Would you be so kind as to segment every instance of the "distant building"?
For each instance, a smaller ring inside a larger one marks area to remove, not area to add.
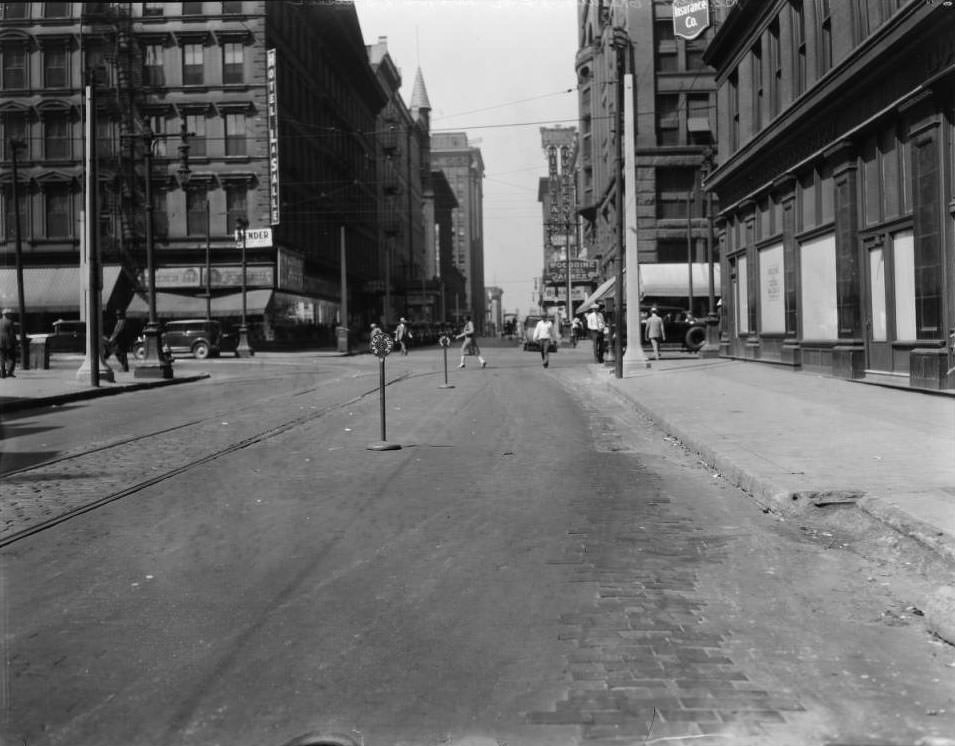
[[[377,125],[377,158],[380,176],[378,184],[379,224],[379,264],[384,270],[373,282],[374,288],[381,298],[381,319],[388,328],[402,315],[418,322],[430,321],[434,318],[439,296],[433,281],[437,273],[433,230],[425,229],[435,224],[430,161],[430,106],[421,71],[417,71],[410,110],[398,94],[402,83],[400,72],[388,52],[387,37],[379,37],[378,42],[368,47],[370,60],[389,101],[379,114]]]
[[[578,137],[576,128],[570,127],[541,128],[542,147],[547,159],[548,175],[539,180],[538,200],[542,209],[542,254],[540,296],[535,302],[550,315],[559,315],[567,322],[573,314],[573,307],[584,301],[595,287],[597,276],[597,262],[582,255],[579,243],[579,230],[577,210]],[[567,308],[568,286],[569,284],[572,308]],[[570,283],[568,283],[568,267],[570,271]]]
[[[716,141],[716,101],[714,71],[703,62],[703,55],[725,3],[711,3],[713,15],[699,36],[689,41],[675,36],[671,2],[609,2],[605,0],[586,0],[578,4],[578,49],[576,57],[579,108],[578,201],[582,224],[581,242],[588,258],[597,260],[601,279],[613,277],[619,258],[621,240],[617,227],[617,202],[620,185],[618,177],[617,140],[623,70],[633,73],[636,118],[635,142],[626,144],[636,155],[637,239],[645,295],[688,305],[690,262],[694,265],[693,307],[700,311],[707,303],[706,243],[708,230],[699,185],[702,168]],[[614,291],[610,283],[607,299]]]
[[[724,315],[722,355],[779,363],[840,376],[934,388],[954,388],[955,264],[955,65],[953,61],[955,9],[921,0],[859,3],[742,0],[736,3],[707,51],[705,60],[716,68],[719,85],[719,166],[706,184],[719,196]]]
[[[449,314],[454,314],[456,324],[469,314],[480,332],[485,320],[483,197],[484,164],[480,149],[469,144],[466,132],[433,133],[431,143],[432,168],[443,171],[458,203],[453,215],[453,242],[452,259],[453,265],[466,278],[466,291],[464,297],[447,298]]]
[[[496,336],[500,334],[503,328],[503,289],[495,286],[489,286],[485,289],[487,297],[486,300],[487,317],[486,319],[485,330],[488,335]]]

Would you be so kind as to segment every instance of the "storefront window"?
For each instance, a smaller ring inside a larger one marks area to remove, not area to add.
[[[760,333],[785,333],[784,259],[783,246],[780,244],[760,250],[759,255],[760,309]]]
[[[835,236],[827,235],[800,245],[801,292],[802,336],[803,340],[834,340],[838,338],[838,322],[836,284],[836,265]]]

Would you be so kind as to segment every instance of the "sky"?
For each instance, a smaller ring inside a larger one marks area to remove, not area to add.
[[[417,68],[421,70],[432,108],[431,131],[463,131],[481,151],[485,167],[484,196],[485,285],[502,287],[504,311],[526,313],[537,305],[532,300],[534,280],[542,271],[542,211],[537,198],[539,178],[547,176],[547,162],[541,144],[540,127],[577,125],[578,114],[574,62],[577,49],[576,0],[356,0],[355,4],[365,44],[375,43],[381,35],[387,37],[389,54],[402,74],[401,98],[409,105]]]

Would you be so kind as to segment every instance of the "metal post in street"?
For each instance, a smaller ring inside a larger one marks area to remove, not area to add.
[[[439,388],[446,389],[455,388],[454,384],[449,384],[448,379],[448,370],[447,355],[450,344],[450,338],[445,332],[439,339],[439,343],[442,349],[443,357],[444,379],[444,384],[439,386]]]
[[[241,318],[238,343],[235,353],[237,357],[248,357],[253,356],[254,352],[249,344],[248,337],[247,314],[247,238],[249,222],[245,217],[239,217],[236,222],[241,238]]]
[[[26,142],[10,137],[9,144],[12,160],[12,191],[14,218],[16,276],[18,295],[18,309],[20,328],[20,363],[23,370],[29,369],[29,345],[26,332],[24,279],[23,271],[21,221],[20,216],[18,161],[18,151],[26,148]]]
[[[380,451],[400,450],[402,445],[388,442],[386,436],[386,399],[385,390],[386,386],[385,371],[385,359],[392,352],[394,341],[391,335],[379,330],[371,335],[370,350],[379,360],[380,422],[380,440],[371,443],[367,446],[367,450]]]

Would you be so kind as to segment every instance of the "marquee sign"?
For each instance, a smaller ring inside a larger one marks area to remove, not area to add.
[[[709,0],[672,0],[672,11],[675,36],[690,40],[697,38],[710,25],[709,10]]]

